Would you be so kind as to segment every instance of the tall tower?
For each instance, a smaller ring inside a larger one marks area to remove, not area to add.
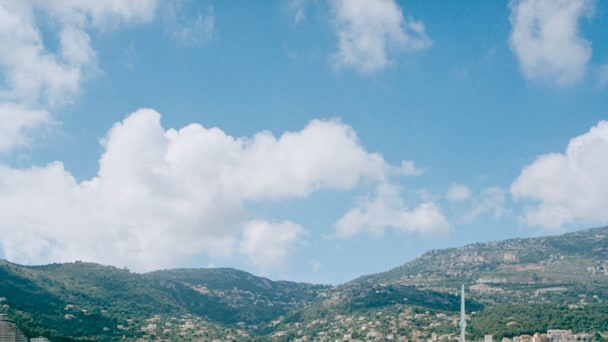
[[[465,295],[464,284],[462,284],[461,287],[461,313],[460,317],[459,326],[461,330],[460,337],[460,342],[465,342],[465,331],[466,327],[465,312]]]

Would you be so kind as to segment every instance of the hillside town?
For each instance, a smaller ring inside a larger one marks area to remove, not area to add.
[[[406,311],[393,318],[381,312],[377,312],[375,317],[355,317],[343,316],[335,317],[330,325],[323,321],[315,321],[304,326],[295,322],[294,327],[298,329],[295,335],[287,331],[278,331],[267,339],[274,341],[292,341],[297,342],[320,341],[396,341],[400,342],[419,341],[459,341],[459,336],[456,324],[457,318],[440,314],[432,316],[428,313],[417,313]],[[138,339],[118,338],[122,340],[151,341],[211,341],[215,342],[230,341],[249,341],[255,339],[249,333],[239,329],[215,329],[211,326],[194,317],[184,317],[180,319],[165,320],[158,314],[145,321],[146,325],[140,328],[143,334]],[[594,336],[588,333],[574,333],[570,330],[552,329],[543,332],[537,332],[531,335],[522,335],[503,338],[499,340],[490,335],[485,335],[481,342],[555,342],[578,341],[594,341],[601,340],[602,336]],[[0,315],[0,342],[50,342],[46,337],[27,338],[14,322],[8,319],[6,315]],[[415,319],[425,318],[426,325],[414,327],[411,322]],[[119,326],[118,329],[129,329],[129,327]],[[449,325],[451,332],[444,331]]]

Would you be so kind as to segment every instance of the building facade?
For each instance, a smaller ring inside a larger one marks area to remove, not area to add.
[[[7,316],[0,314],[0,342],[28,342],[28,339],[16,325],[16,324],[9,320]]]

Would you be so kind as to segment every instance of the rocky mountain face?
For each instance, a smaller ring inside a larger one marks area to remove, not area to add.
[[[491,294],[501,294],[494,300],[498,302],[513,302],[512,295],[524,296],[528,300],[541,300],[544,295],[563,293],[567,295],[573,292],[581,293],[598,291],[603,293],[608,283],[608,228],[597,228],[556,236],[509,240],[486,243],[477,243],[458,248],[430,251],[419,258],[387,272],[361,277],[353,282],[358,283],[378,283],[415,285],[426,288],[451,288],[460,283],[467,285],[475,298],[487,300],[494,298]]]
[[[53,340],[117,340],[156,339],[193,341],[219,338],[223,340],[372,340],[397,339],[422,340],[448,338],[458,335],[457,321],[460,300],[458,290],[461,283],[466,285],[469,333],[472,338],[479,338],[488,333],[501,337],[559,328],[590,332],[601,338],[608,329],[608,228],[598,228],[558,236],[479,243],[457,248],[431,251],[414,260],[387,272],[361,277],[343,285],[333,287],[271,280],[233,269],[180,269],[138,274],[123,269],[82,262],[30,267],[0,261],[0,313],[5,313],[30,337],[45,336]]]

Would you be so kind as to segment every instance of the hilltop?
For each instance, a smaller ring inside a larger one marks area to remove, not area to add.
[[[184,269],[160,271],[144,274],[139,274],[109,266],[81,262],[40,266],[23,266],[0,261],[0,302],[3,312],[8,313],[29,336],[42,335],[57,338],[136,338],[147,334],[145,327],[151,326],[162,317],[171,317],[191,324],[195,321],[221,332],[224,326],[241,326],[251,330],[291,311],[316,301],[316,294],[326,286],[280,281],[276,282],[241,271],[226,268],[210,269]]]
[[[463,247],[431,251],[414,260],[386,272],[363,276],[340,286],[328,286],[271,280],[234,269],[178,269],[139,274],[109,266],[81,262],[40,266],[23,266],[0,260],[0,313],[7,313],[28,336],[44,335],[54,340],[77,340],[163,338],[178,340],[210,339],[216,337],[237,340],[292,340],[306,336],[313,340],[346,339],[408,336],[416,340],[456,334],[459,305],[458,289],[461,283],[467,287],[470,337],[479,337],[489,333],[499,337],[558,328],[597,333],[608,332],[608,228],[594,228],[565,235],[470,244]]]
[[[355,332],[363,326],[368,332],[370,323],[374,326],[381,317],[382,328],[373,329],[397,336],[401,334],[422,339],[457,333],[458,287],[464,283],[468,292],[467,309],[471,312],[469,330],[472,337],[482,338],[486,333],[501,337],[547,330],[553,328],[564,328],[576,331],[608,332],[608,326],[608,248],[608,228],[603,227],[555,236],[509,240],[470,244],[462,247],[430,251],[418,258],[386,272],[364,276],[326,291],[326,299],[298,312],[296,321],[303,318],[312,321],[324,316],[328,318],[327,325]],[[288,320],[283,329],[293,331],[295,325]],[[348,323],[361,318],[367,326]],[[354,334],[359,337],[367,337],[367,334]],[[330,322],[338,316],[339,323]]]

